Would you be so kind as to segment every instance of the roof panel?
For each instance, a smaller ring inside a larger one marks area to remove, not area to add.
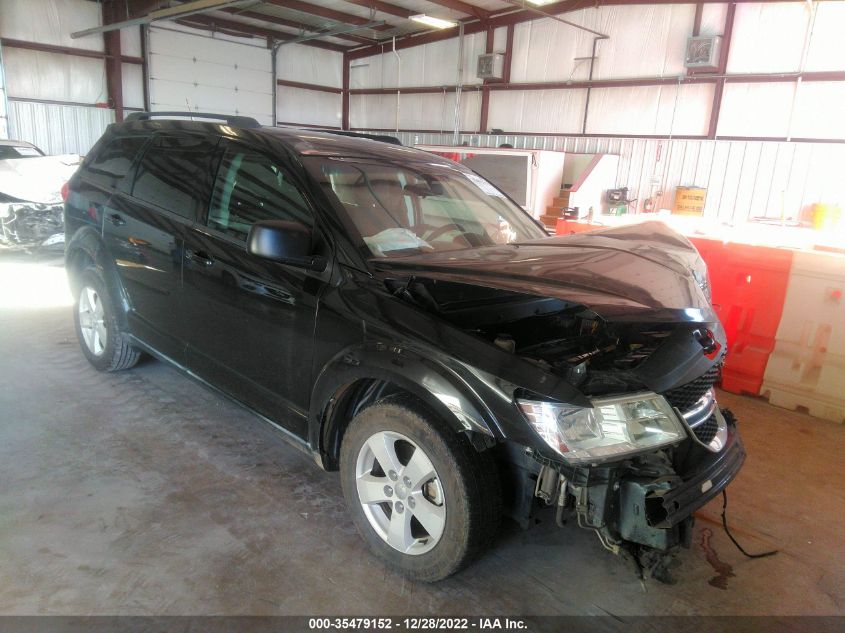
[[[240,12],[236,9],[228,12],[212,12],[211,16],[299,36],[303,31],[297,24],[305,25],[305,29],[325,30],[353,25],[349,22],[309,13],[305,7],[297,8],[285,7],[264,2],[244,7]],[[384,21],[386,28],[377,29],[363,29],[352,31],[350,35],[376,40],[388,41],[393,36],[401,36],[413,33],[426,33],[429,29],[412,21],[378,11],[373,14],[369,8],[343,0],[302,0],[306,3],[365,20]],[[472,18],[468,14],[442,5],[432,0],[383,0],[409,11],[452,20],[464,20]],[[489,12],[514,7],[504,0],[461,0],[467,4],[477,6]],[[356,46],[356,42],[343,38],[324,36],[319,40],[349,46]],[[295,23],[290,25],[275,23],[273,18]],[[268,20],[259,20],[258,15],[268,15]],[[249,17],[239,14],[243,12],[250,13]]]
[[[267,4],[262,4],[248,7],[249,12],[260,13],[270,16],[299,22],[323,29],[349,25],[350,23],[332,19],[296,9]],[[396,34],[397,35],[406,32],[403,28],[396,28],[397,23],[404,25],[407,21],[396,17],[378,13],[374,20],[385,21],[390,30],[382,30],[364,29],[353,32],[355,34],[374,39],[379,39]],[[366,20],[370,20],[370,12],[366,8],[343,2],[332,2],[332,0],[315,0],[308,3],[357,17]]]
[[[272,17],[295,21],[321,28],[328,26],[334,26],[338,23],[322,17],[281,8],[273,5],[259,5],[251,6],[243,10],[253,13],[262,14]],[[231,15],[237,16],[237,12]]]

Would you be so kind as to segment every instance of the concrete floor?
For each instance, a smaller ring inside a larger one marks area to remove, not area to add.
[[[750,458],[730,490],[729,519],[736,537],[752,552],[780,548],[778,556],[757,560],[744,559],[720,529],[718,500],[699,511],[692,549],[683,554],[679,582],[673,586],[638,582],[630,567],[604,550],[592,534],[572,526],[560,530],[547,521],[524,533],[507,523],[494,549],[472,567],[453,578],[433,586],[406,581],[371,558],[346,515],[337,474],[323,472],[253,416],[159,362],[148,361],[129,372],[106,375],[92,370],[78,349],[60,269],[3,258],[0,267],[0,614],[433,614],[781,614],[844,614],[845,606],[845,474],[843,467],[845,427],[772,407],[763,401],[721,393],[721,402],[737,413]]]

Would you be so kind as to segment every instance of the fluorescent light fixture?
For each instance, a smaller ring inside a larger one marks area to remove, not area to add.
[[[431,16],[424,14],[419,14],[417,15],[413,15],[409,17],[410,20],[424,24],[427,26],[439,29],[443,29],[452,28],[457,26],[456,22]]]
[[[558,1],[559,0],[527,0],[527,2],[536,6],[543,6],[547,5],[552,4]]]

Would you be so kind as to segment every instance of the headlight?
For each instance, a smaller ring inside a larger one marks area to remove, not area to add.
[[[568,462],[575,463],[606,461],[681,441],[687,436],[684,428],[665,398],[653,393],[642,393],[623,396],[593,399],[593,408],[581,408],[559,403],[522,399],[517,400],[518,405],[532,426],[544,440]]]

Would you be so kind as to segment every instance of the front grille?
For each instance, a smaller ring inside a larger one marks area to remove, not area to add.
[[[721,365],[714,365],[704,374],[698,378],[677,388],[667,391],[662,394],[672,406],[677,408],[683,413],[692,408],[716,382],[720,378]]]
[[[672,406],[677,408],[681,413],[685,413],[694,407],[720,377],[721,365],[714,365],[704,374],[698,378],[686,384],[666,392],[662,394]],[[705,444],[709,444],[715,436],[718,430],[718,423],[714,414],[694,427],[693,431],[698,439]]]
[[[693,431],[698,439],[705,444],[709,444],[717,434],[718,430],[718,422],[715,415],[711,415],[709,418],[695,427]]]

